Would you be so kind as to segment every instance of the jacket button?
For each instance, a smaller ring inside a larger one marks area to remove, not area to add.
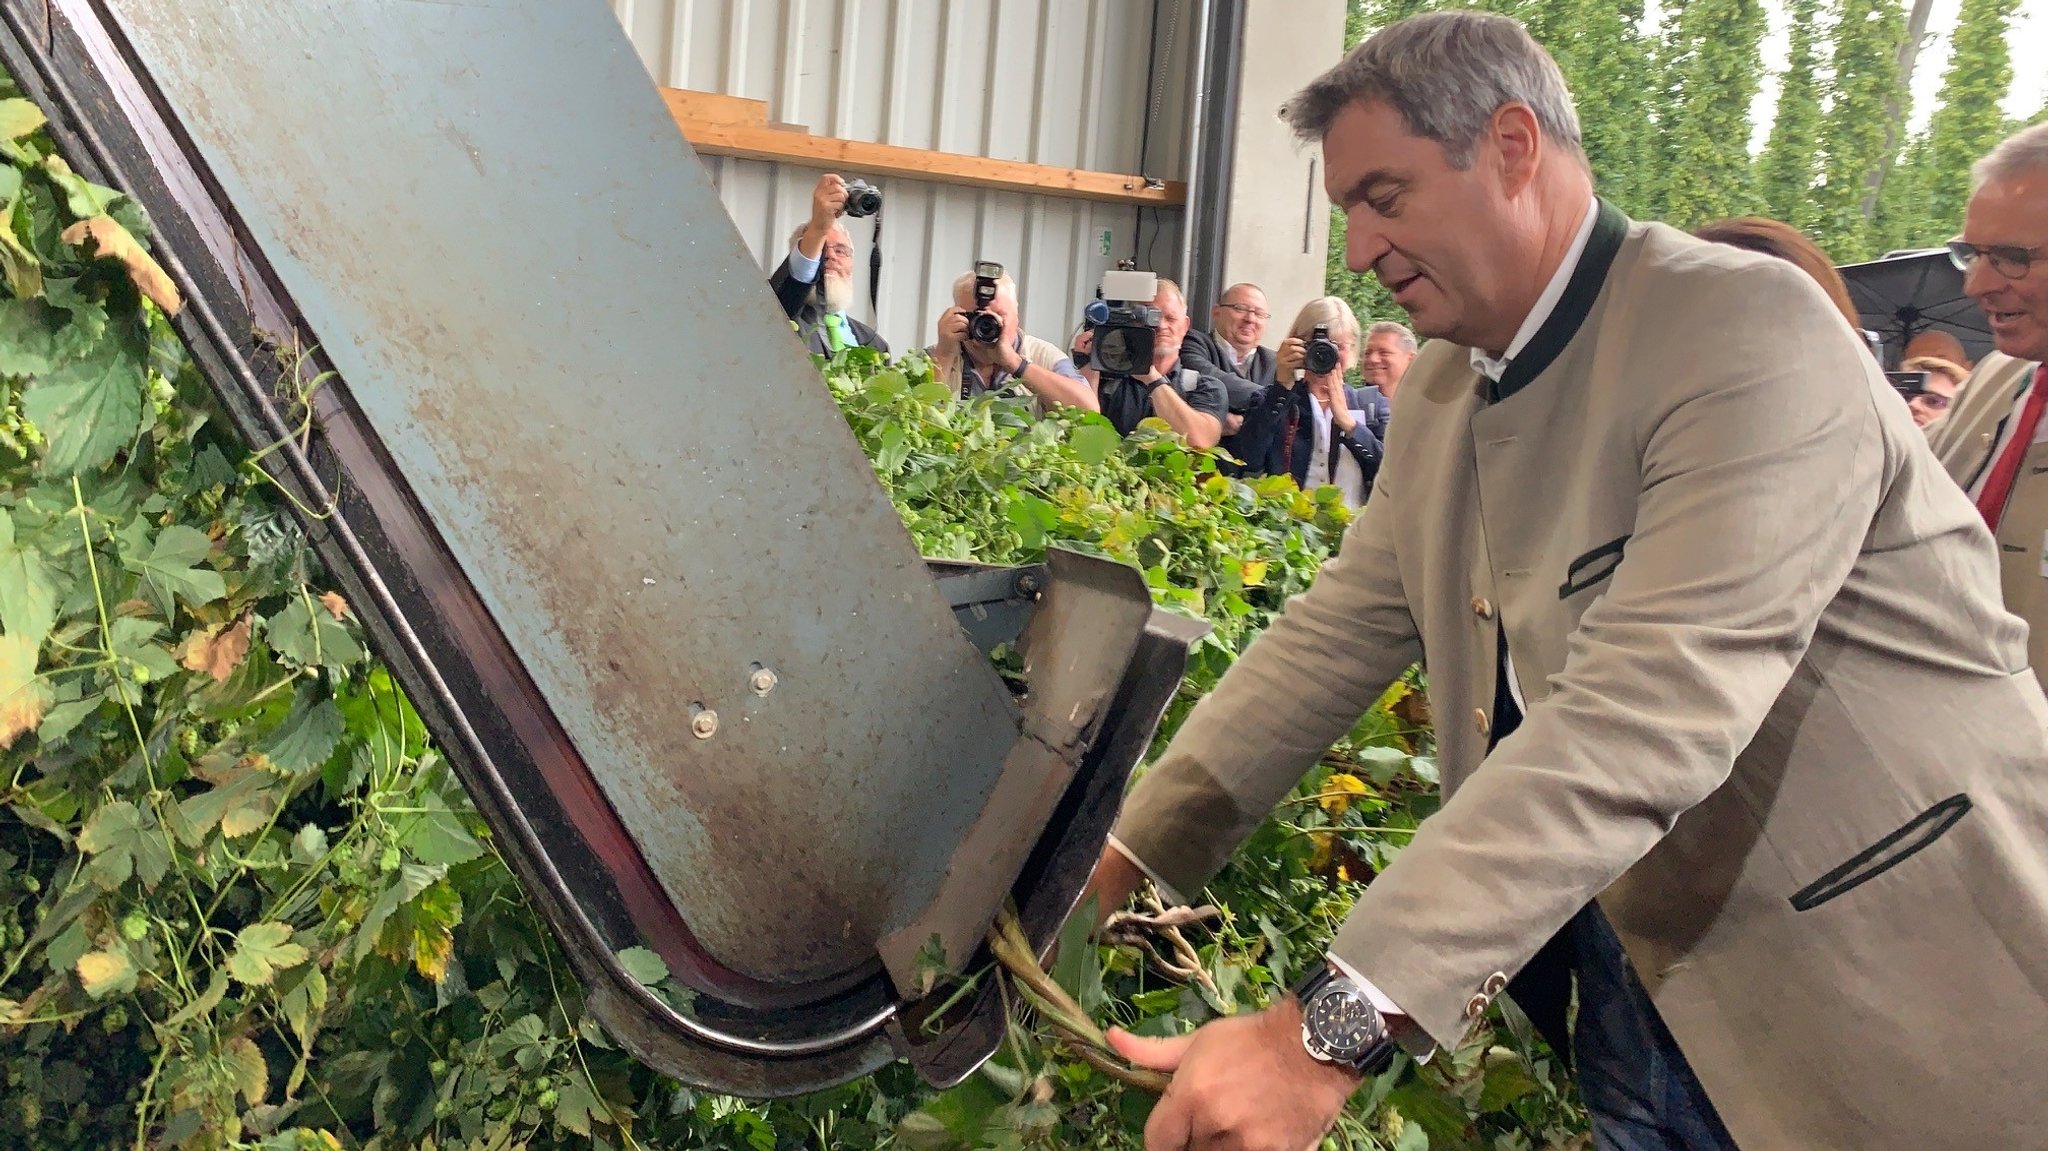
[[[1474,615],[1483,620],[1492,620],[1495,616],[1496,610],[1494,605],[1488,598],[1476,596],[1470,600],[1470,606]]]
[[[1497,971],[1488,977],[1483,988],[1484,994],[1490,997],[1498,996],[1506,987],[1509,981],[1504,973]]]
[[[1489,997],[1483,994],[1476,994],[1467,1002],[1465,1013],[1468,1020],[1477,1021],[1483,1017],[1491,1001]]]
[[[1486,710],[1482,709],[1475,709],[1474,716],[1475,729],[1482,738],[1490,734],[1490,718]]]

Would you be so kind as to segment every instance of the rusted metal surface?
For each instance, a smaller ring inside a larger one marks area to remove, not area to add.
[[[876,951],[933,925],[965,951],[1006,896],[1042,947],[1074,900],[1128,777],[1177,682],[1189,637],[1147,603],[1136,574],[1078,556],[935,587],[647,84],[596,3],[484,0],[464,5],[258,2],[190,10],[156,0],[0,0],[0,54],[52,116],[59,143],[87,176],[131,190],[156,221],[158,254],[192,303],[176,323],[243,435],[277,449],[304,524],[590,989],[593,1012],[637,1055],[690,1082],[753,1096],[813,1090],[906,1054],[934,1083],[963,1077],[1001,1038],[995,1000],[985,988],[935,1035],[891,1025],[901,1005]],[[307,442],[288,438],[277,364],[257,330],[318,343],[307,370],[330,371]],[[1019,708],[973,645],[1017,640],[1061,669]],[[633,981],[614,953],[637,942],[655,946],[699,996],[687,1017]],[[1097,612],[1037,609],[1095,595]]]
[[[932,591],[908,538],[759,281],[759,274],[608,12],[594,0],[500,0],[467,5],[113,0],[112,13],[379,436],[700,942],[727,967],[771,983],[829,979],[871,960],[874,940],[911,922],[930,900],[949,851],[989,797],[1016,732],[1004,690]],[[766,699],[748,691],[749,666],[777,666],[783,686]],[[712,739],[692,739],[693,716],[708,709],[725,718]]]

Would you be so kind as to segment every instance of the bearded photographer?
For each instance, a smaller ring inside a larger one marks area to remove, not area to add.
[[[1129,435],[1145,418],[1158,416],[1196,448],[1213,448],[1219,443],[1229,404],[1223,380],[1182,363],[1182,344],[1191,326],[1183,293],[1173,281],[1157,277],[1156,290],[1149,304],[1151,353],[1149,367],[1140,374],[1115,374],[1093,360],[1095,329],[1086,326],[1074,339],[1075,359],[1093,386],[1093,407],[1107,417],[1121,435]],[[1110,273],[1143,276],[1150,279],[1150,273]]]
[[[858,180],[850,183],[835,173],[821,175],[813,190],[809,220],[792,235],[790,252],[770,276],[770,283],[786,315],[796,324],[799,335],[812,354],[830,355],[849,347],[868,347],[886,353],[890,347],[873,329],[847,312],[854,299],[852,274],[854,253],[850,236],[840,220],[842,215],[871,216],[880,208],[880,191]]]
[[[1052,406],[1074,406],[1095,410],[1095,390],[1059,346],[1020,331],[1016,284],[1000,265],[984,262],[954,282],[954,303],[937,320],[938,342],[927,350],[934,363],[936,377],[961,398],[1020,389],[1032,396],[1040,412]]]
[[[1328,484],[1339,488],[1348,507],[1361,507],[1369,496],[1381,462],[1389,405],[1377,389],[1346,387],[1342,376],[1358,363],[1361,328],[1353,310],[1339,297],[1322,297],[1304,305],[1275,354],[1275,381],[1256,398],[1234,443],[1237,454],[1246,461],[1248,474],[1290,474],[1304,490]]]

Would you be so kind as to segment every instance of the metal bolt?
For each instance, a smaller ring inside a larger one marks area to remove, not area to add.
[[[756,668],[751,674],[749,682],[752,691],[759,696],[767,696],[777,685],[778,679],[774,672],[766,668]]]
[[[691,723],[692,732],[698,739],[707,739],[713,736],[718,728],[718,720],[716,712],[706,709],[695,715]]]
[[[1036,596],[1040,590],[1040,581],[1036,575],[1026,572],[1018,577],[1016,586],[1019,593],[1027,597]]]

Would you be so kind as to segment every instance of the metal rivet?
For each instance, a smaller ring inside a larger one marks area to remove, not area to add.
[[[718,728],[718,718],[716,712],[708,709],[704,709],[698,712],[691,721],[691,730],[698,739],[707,739],[714,735]]]
[[[1016,586],[1019,593],[1026,596],[1036,596],[1040,590],[1040,582],[1035,574],[1025,573],[1018,577]]]
[[[774,672],[766,668],[757,666],[751,674],[749,681],[750,688],[756,695],[765,696],[771,692],[778,684],[778,678]]]

